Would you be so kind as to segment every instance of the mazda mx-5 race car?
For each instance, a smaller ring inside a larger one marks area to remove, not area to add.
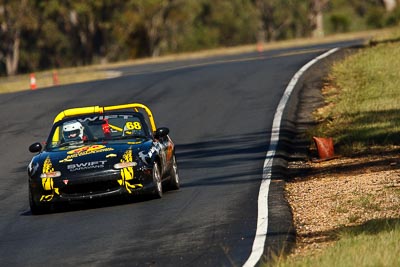
[[[54,203],[99,198],[120,195],[134,195],[138,193],[147,193],[159,198],[163,195],[163,185],[171,189],[179,189],[179,180],[174,145],[169,136],[169,129],[164,127],[157,129],[154,120],[152,113],[148,107],[142,104],[127,104],[122,105],[101,107],[97,106],[70,109],[60,112],[55,119],[47,141],[43,148],[41,143],[34,143],[29,148],[30,152],[39,154],[34,156],[28,166],[29,184],[29,201],[32,214],[38,214],[48,212]]]

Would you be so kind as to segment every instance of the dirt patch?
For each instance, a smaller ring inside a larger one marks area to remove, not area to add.
[[[318,253],[338,239],[337,233],[339,229],[363,224],[371,220],[379,219],[400,218],[400,165],[399,148],[393,148],[383,154],[358,156],[349,158],[343,157],[323,162],[303,161],[289,162],[289,170],[292,178],[286,185],[286,195],[293,212],[294,223],[297,234],[296,246],[290,257],[296,257]]]

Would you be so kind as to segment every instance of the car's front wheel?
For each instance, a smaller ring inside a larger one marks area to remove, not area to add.
[[[36,203],[36,202],[33,197],[33,195],[31,191],[31,189],[29,189],[29,201],[31,213],[34,215],[38,215],[43,214],[50,212],[50,205],[43,205]]]
[[[163,194],[162,185],[161,175],[159,165],[156,161],[154,164],[152,175],[153,177],[154,189],[153,193],[154,197],[159,198],[161,198]]]

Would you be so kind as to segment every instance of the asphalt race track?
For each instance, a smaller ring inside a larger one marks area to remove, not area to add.
[[[290,79],[304,64],[333,47],[342,47],[359,43],[359,41],[332,44],[211,58],[119,68],[123,76],[112,79],[17,93],[0,95],[0,140],[2,147],[0,166],[1,171],[0,186],[0,266],[129,266],[242,266],[250,255],[256,230],[258,193],[275,110]],[[134,102],[144,103],[152,109],[158,127],[167,126],[177,147],[177,157],[181,181],[181,190],[166,193],[160,200],[139,199],[133,202],[119,201],[107,201],[103,203],[80,203],[60,212],[38,216],[31,215],[28,202],[27,172],[26,168],[32,156],[28,151],[28,146],[37,141],[45,141],[53,119],[63,109],[82,106],[123,104]],[[278,226],[285,225],[283,221],[270,220],[267,244],[273,237],[286,232]],[[279,214],[280,204],[274,204],[281,196],[274,194],[274,186],[271,182],[270,209]]]

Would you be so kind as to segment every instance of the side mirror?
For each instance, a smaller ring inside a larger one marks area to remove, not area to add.
[[[29,151],[32,153],[36,153],[41,151],[42,150],[42,146],[41,144],[37,142],[38,143],[35,143],[29,146]]]
[[[169,129],[165,127],[160,127],[162,128],[158,128],[155,133],[154,137],[157,139],[167,136],[169,133]]]

